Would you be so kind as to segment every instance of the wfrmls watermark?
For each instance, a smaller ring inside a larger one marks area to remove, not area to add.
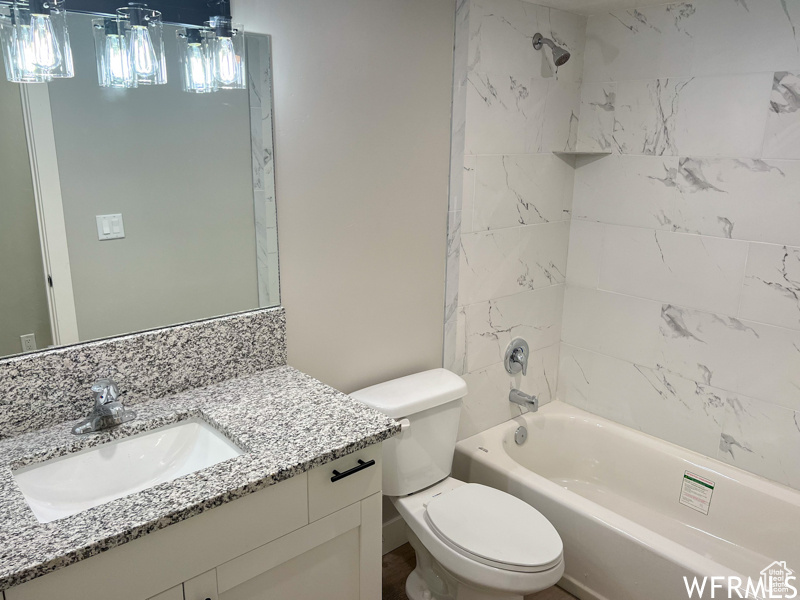
[[[761,577],[755,580],[751,578],[744,579],[740,577],[733,576],[721,577],[683,578],[689,598],[721,598],[735,599],[756,598],[767,600],[789,600],[798,598],[798,592],[796,580],[792,570],[788,568],[785,561],[775,561],[760,572]]]

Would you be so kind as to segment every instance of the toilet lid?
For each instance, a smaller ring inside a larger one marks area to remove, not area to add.
[[[434,532],[452,548],[482,563],[506,570],[525,572],[544,571],[557,565],[562,559],[563,546],[559,535],[549,521],[539,512],[523,501],[507,493],[478,484],[466,484],[432,499],[426,506],[426,517]]]

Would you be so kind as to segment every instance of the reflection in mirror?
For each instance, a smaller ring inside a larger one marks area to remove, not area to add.
[[[279,304],[277,239],[274,191],[269,37],[246,33],[248,88],[195,95],[181,90],[178,26],[163,26],[168,84],[130,89],[101,88],[98,84],[91,15],[69,13],[68,20],[76,77],[45,84],[13,84],[0,77],[0,182],[0,356],[105,337]]]

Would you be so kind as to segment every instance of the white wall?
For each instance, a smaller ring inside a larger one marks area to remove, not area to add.
[[[800,230],[800,3],[777,0],[698,0],[689,4],[666,5],[589,17],[578,145],[586,149],[611,149],[612,157],[582,161],[576,171],[559,389],[562,399],[616,421],[800,489]]]
[[[512,386],[539,397],[543,404],[555,396],[574,169],[571,162],[551,153],[573,147],[576,138],[586,18],[518,0],[464,0],[458,6],[453,138],[454,187],[451,194],[447,294],[445,367],[465,376],[470,390],[462,411],[460,437],[465,437],[518,415],[521,409],[506,400]],[[509,375],[501,363],[507,346],[515,336],[525,338],[532,350],[527,377]],[[556,72],[550,51],[534,51],[530,40],[537,31],[560,41],[572,54],[570,61]]]
[[[275,151],[282,302],[287,311],[289,364],[345,392],[397,376],[441,366],[450,120],[454,6],[453,0],[235,0],[233,15],[251,31],[272,35],[273,46],[276,146]]]
[[[36,209],[20,95],[19,84],[10,83],[0,74],[0,120],[3,130],[0,140],[0,356],[22,353],[20,335],[35,334],[38,348],[46,348],[52,341]]]

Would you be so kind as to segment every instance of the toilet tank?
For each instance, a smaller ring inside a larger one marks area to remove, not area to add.
[[[462,378],[444,369],[434,369],[372,386],[350,394],[355,399],[404,424],[401,433],[383,443],[383,493],[389,496],[403,496],[419,491],[448,477],[451,471],[457,435],[462,399],[467,394],[467,386]]]

